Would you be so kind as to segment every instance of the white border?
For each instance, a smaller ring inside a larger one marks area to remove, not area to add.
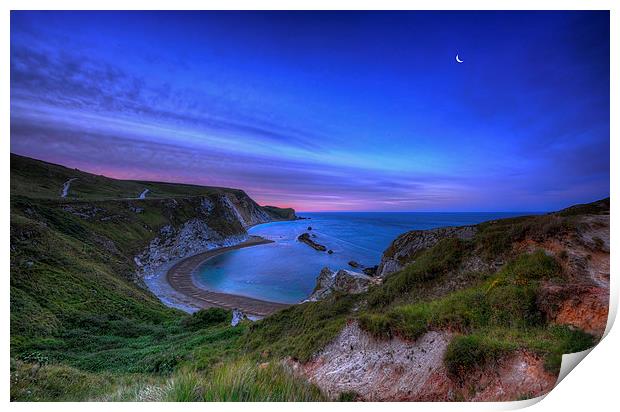
[[[3,138],[1,144],[5,161],[0,163],[3,178],[0,182],[5,196],[0,224],[5,231],[2,241],[4,277],[3,282],[3,325],[2,332],[4,355],[0,358],[5,378],[2,383],[2,395],[6,403],[9,399],[9,251],[9,205],[10,101],[9,88],[10,10],[70,10],[74,9],[115,10],[198,10],[203,9],[218,10],[239,9],[262,10],[284,9],[295,10],[328,10],[349,9],[382,10],[393,9],[434,10],[611,10],[611,137],[611,197],[616,199],[617,192],[619,149],[617,139],[620,134],[618,126],[619,113],[618,98],[620,94],[618,75],[620,68],[618,60],[620,15],[618,1],[602,0],[579,1],[575,0],[554,1],[546,0],[438,0],[426,2],[395,0],[370,1],[366,0],[302,0],[294,3],[278,0],[251,1],[247,0],[207,1],[177,0],[173,1],[93,0],[88,2],[73,0],[57,0],[52,3],[42,0],[6,0],[1,3],[0,28],[0,53],[2,60],[0,67],[1,112],[0,123]],[[531,411],[556,410],[609,410],[618,401],[617,369],[620,365],[618,351],[620,339],[617,329],[609,329],[617,312],[618,282],[612,274],[610,317],[607,336],[587,357],[587,361],[582,363],[571,373],[541,402],[532,407]],[[531,405],[531,401],[502,403],[403,403],[293,404],[289,403],[237,404],[122,404],[92,403],[88,404],[52,403],[12,403],[8,406],[15,410],[41,409],[58,411],[105,410],[112,408],[123,410],[137,409],[159,411],[176,409],[197,410],[237,411],[242,407],[258,411],[301,410],[347,410],[366,411],[388,410],[395,411],[428,410],[452,411],[456,409],[473,411],[514,409]],[[612,221],[611,250],[616,251],[618,230],[613,217],[617,216],[618,208],[612,201]],[[617,255],[611,254],[611,273],[618,267]]]

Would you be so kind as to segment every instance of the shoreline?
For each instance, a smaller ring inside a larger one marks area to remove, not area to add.
[[[193,272],[208,259],[233,250],[264,244],[273,243],[274,241],[250,234],[247,240],[236,245],[217,248],[181,259],[168,268],[162,280],[175,292],[182,296],[167,296],[168,300],[181,298],[181,304],[176,307],[193,307],[199,310],[214,307],[218,307],[231,310],[237,309],[246,314],[263,317],[290,306],[291,304],[278,303],[239,295],[210,291],[196,286],[193,280]]]

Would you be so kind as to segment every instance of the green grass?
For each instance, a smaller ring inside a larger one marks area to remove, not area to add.
[[[141,400],[137,388],[153,387],[157,385],[163,385],[166,381],[148,375],[140,374],[128,374],[124,375],[104,373],[91,373],[61,364],[49,364],[29,363],[11,360],[10,378],[11,382],[10,393],[10,401],[81,401],[104,400]]]
[[[412,304],[395,306],[384,312],[363,313],[359,315],[360,326],[379,338],[398,336],[413,340],[432,329],[447,329],[460,333],[449,346],[445,361],[449,370],[456,375],[468,370],[474,365],[480,366],[511,350],[522,348],[532,350],[545,356],[547,360],[546,365],[551,371],[557,371],[559,356],[567,351],[578,351],[593,346],[593,336],[563,327],[548,326],[536,302],[539,281],[561,278],[561,268],[554,258],[539,250],[531,254],[524,254],[507,263],[497,274],[476,286],[453,292],[439,299]]]
[[[437,278],[458,266],[462,259],[468,251],[468,242],[453,238],[448,238],[440,241],[433,247],[419,253],[414,258],[414,262],[395,274],[390,275],[382,286],[371,291],[368,296],[368,303],[370,307],[385,307],[391,303],[396,299],[404,296],[421,283],[437,279]]]
[[[475,252],[486,259],[492,260],[505,257],[509,254],[514,243],[529,238],[535,240],[542,240],[565,233],[574,232],[575,226],[573,219],[562,217],[556,214],[546,214],[548,215],[530,216],[511,218],[487,222],[478,225],[478,230],[475,236],[474,241],[476,245]]]
[[[217,401],[250,402],[321,401],[325,399],[317,388],[301,378],[295,377],[283,366],[274,362],[260,364],[246,359],[241,359],[216,367],[207,374],[202,374],[193,370],[185,370],[178,373],[172,378],[164,396],[165,401]]]
[[[499,341],[491,339],[484,335],[466,335],[455,337],[449,344],[445,354],[444,359],[448,372],[452,376],[461,378],[465,376],[476,368],[497,360],[508,351],[515,348],[514,346],[503,341]]]
[[[50,163],[17,155],[11,153],[11,194],[25,196],[33,198],[59,199],[64,182],[72,178],[78,178],[71,183],[68,198],[87,200],[116,199],[137,198],[144,189],[149,189],[148,198],[169,198],[212,195],[227,192],[242,194],[241,190],[185,184],[143,181],[121,180],[113,179]]]
[[[505,265],[499,273],[476,286],[453,292],[442,298],[413,304],[396,306],[386,311],[362,314],[359,316],[361,326],[377,336],[402,336],[413,340],[432,328],[448,328],[466,332],[485,327],[525,328],[543,324],[542,315],[536,305],[536,296],[539,280],[560,276],[561,268],[554,258],[539,250],[532,254],[523,254]]]
[[[340,295],[321,302],[310,302],[290,307],[274,314],[251,325],[244,339],[246,349],[255,353],[266,353],[272,356],[291,356],[296,359],[303,361],[309,360],[315,352],[322,348],[334,338],[341,330],[350,316],[351,310],[358,297],[353,295]]]

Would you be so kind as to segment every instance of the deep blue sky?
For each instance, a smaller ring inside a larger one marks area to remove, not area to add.
[[[243,188],[260,203],[294,207],[300,210],[544,211],[609,196],[609,13],[599,12],[11,12],[11,151],[119,178],[151,179]],[[464,63],[454,61],[458,52]]]

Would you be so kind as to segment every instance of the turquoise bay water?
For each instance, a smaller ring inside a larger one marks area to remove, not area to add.
[[[352,269],[347,263],[352,260],[368,267],[379,264],[383,252],[398,235],[413,229],[428,229],[445,226],[454,226],[480,223],[484,221],[529,214],[525,212],[517,213],[504,212],[500,213],[392,213],[334,212],[330,213],[298,213],[311,219],[286,222],[276,222],[259,225],[250,229],[248,233],[271,239],[274,243],[235,250],[215,257],[206,262],[196,271],[194,279],[198,285],[210,290],[285,303],[294,303],[304,300],[313,290],[316,278],[322,268],[326,266],[334,270],[342,268]],[[316,235],[315,241],[334,251],[332,255],[314,250],[307,245],[296,240],[297,236],[307,231],[308,226],[312,227],[311,233]]]

